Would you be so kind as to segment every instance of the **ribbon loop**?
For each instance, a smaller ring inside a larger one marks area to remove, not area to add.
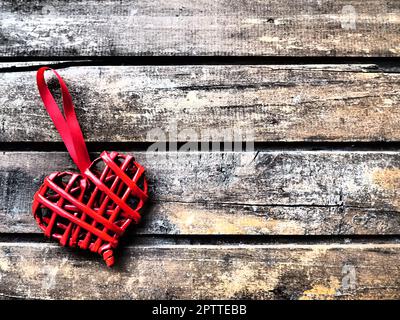
[[[47,111],[62,139],[72,159],[82,173],[90,166],[91,162],[79,123],[77,119],[71,96],[66,85],[60,75],[54,70],[48,67],[42,67],[37,72],[37,84],[41,98]],[[46,70],[51,70],[56,76],[60,85],[62,97],[64,116],[61,112],[45,81],[44,74]]]

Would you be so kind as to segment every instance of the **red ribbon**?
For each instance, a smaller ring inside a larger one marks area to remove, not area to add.
[[[47,111],[60,135],[72,159],[82,173],[90,166],[91,162],[79,123],[76,116],[71,96],[66,85],[60,75],[54,70],[48,67],[41,67],[37,73],[37,84],[41,98]],[[64,116],[61,112],[53,96],[50,91],[44,78],[44,74],[46,70],[51,70],[56,76],[60,85],[62,96]]]

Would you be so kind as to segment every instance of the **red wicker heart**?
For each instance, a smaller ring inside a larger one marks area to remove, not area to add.
[[[34,217],[46,236],[58,240],[61,245],[65,246],[78,247],[96,252],[102,255],[107,265],[111,267],[114,263],[113,249],[117,247],[118,241],[133,220],[136,224],[140,219],[140,210],[147,199],[148,186],[144,174],[144,168],[137,163],[132,156],[127,156],[114,152],[103,152],[100,158],[96,159],[86,171],[84,175],[70,172],[56,172],[45,178],[44,182],[34,197],[33,208]]]
[[[100,253],[108,266],[112,266],[114,262],[113,250],[118,246],[119,240],[131,223],[138,223],[141,217],[140,211],[148,197],[148,186],[144,174],[144,169],[132,156],[120,154],[116,152],[108,153],[104,151],[99,158],[91,163],[79,124],[77,120],[71,98],[67,88],[61,77],[53,70],[57,77],[61,87],[64,115],[60,111],[44,80],[44,72],[52,69],[44,67],[37,72],[37,81],[40,94],[46,108],[62,138],[72,158],[80,170],[81,174],[69,172],[56,172],[45,178],[44,182],[35,195],[32,208],[34,217],[46,236],[57,240],[62,246],[78,247]]]

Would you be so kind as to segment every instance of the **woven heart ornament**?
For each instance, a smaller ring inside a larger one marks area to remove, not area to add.
[[[45,107],[61,137],[72,159],[79,169],[81,173],[67,172],[55,172],[46,177],[43,184],[35,194],[32,208],[34,217],[46,236],[56,240],[63,246],[77,247],[99,253],[103,258],[108,266],[112,266],[114,262],[114,249],[118,246],[119,240],[131,223],[138,223],[141,217],[140,211],[148,198],[148,186],[144,174],[144,168],[135,161],[134,157],[116,152],[102,152],[99,158],[91,163],[80,126],[77,120],[72,100],[66,85],[58,73],[47,67],[41,67],[37,73],[37,85]],[[61,88],[64,116],[60,110],[45,81],[44,74],[46,70],[52,70],[58,79]]]

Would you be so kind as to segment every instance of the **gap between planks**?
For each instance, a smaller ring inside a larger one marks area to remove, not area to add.
[[[400,243],[400,235],[185,235],[177,234],[173,235],[163,234],[136,234],[134,228],[127,230],[127,234],[121,238],[121,247],[158,246],[196,245],[201,246],[245,246],[296,245],[315,246],[318,245],[376,245]],[[27,243],[32,243],[54,245],[59,245],[55,241],[47,238],[41,233],[0,233],[0,243],[4,244]]]
[[[400,249],[400,244],[398,241],[394,242],[389,241],[386,243],[324,243],[306,244],[294,242],[292,243],[246,244],[164,244],[160,243],[150,244],[143,244],[123,246],[118,247],[118,249],[147,249],[154,248],[177,249],[187,248],[192,249],[203,249],[218,250],[222,248],[229,249],[290,249],[294,248],[299,249],[313,249],[317,250],[324,249],[328,250],[337,249],[363,249],[374,248],[383,249],[387,248]],[[63,249],[63,247],[56,243],[44,242],[0,242],[0,247],[6,248],[11,246],[14,247],[26,247]],[[82,253],[86,251],[76,248],[67,248],[67,251],[73,252],[78,251]]]
[[[400,141],[370,141],[362,142],[358,141],[340,142],[334,142],[330,141],[322,142],[293,141],[269,142],[254,142],[252,151],[245,151],[246,144],[245,140],[242,145],[243,152],[264,152],[268,151],[275,152],[322,152],[326,151],[337,152],[393,152],[400,151]],[[63,142],[0,142],[0,152],[64,152],[66,148]],[[86,144],[89,152],[94,153],[100,153],[105,150],[115,150],[135,152],[146,152],[156,142],[136,142],[129,141],[125,142],[87,142]],[[223,151],[223,141],[216,141],[220,143],[221,150],[212,150],[212,142],[208,143],[209,152],[219,152]],[[177,141],[177,152],[187,152],[180,149],[187,142]],[[165,152],[172,152],[167,141]],[[198,144],[198,151],[192,152],[206,152],[201,150],[200,141]]]

